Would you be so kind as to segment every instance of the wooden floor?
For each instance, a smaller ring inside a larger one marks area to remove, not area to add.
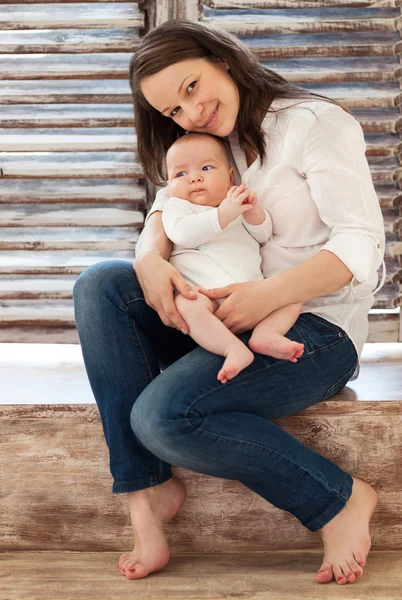
[[[2,600],[215,600],[234,598],[255,600],[402,600],[402,552],[373,552],[370,556],[363,576],[357,583],[340,586],[333,581],[329,584],[317,584],[313,576],[320,566],[321,553],[310,552],[300,553],[290,552],[173,556],[165,569],[140,580],[130,581],[123,577],[117,569],[119,554],[106,552],[100,553],[40,553],[23,552],[0,554],[1,573],[0,577],[0,596]]]

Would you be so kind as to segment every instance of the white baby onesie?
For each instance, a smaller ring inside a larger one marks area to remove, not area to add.
[[[218,208],[198,205],[177,197],[173,197],[166,201],[162,215],[162,221],[167,236],[174,244],[170,262],[181,274],[189,284],[206,288],[222,287],[234,283],[257,280],[262,280],[260,245],[267,242],[272,232],[272,222],[268,212],[264,208],[265,220],[261,225],[250,225],[240,216],[223,230],[220,226],[218,216]]]

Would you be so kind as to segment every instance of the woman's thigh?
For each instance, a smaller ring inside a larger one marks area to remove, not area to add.
[[[286,336],[305,345],[304,353],[297,363],[257,354],[253,363],[228,383],[222,384],[216,379],[223,362],[223,357],[210,353],[199,346],[170,366],[144,390],[134,405],[132,415],[132,427],[146,428],[155,435],[154,425],[163,427],[168,420],[183,419],[188,420],[198,416],[202,419],[211,412],[237,411],[258,415],[270,420],[294,413],[330,397],[344,387],[353,374],[357,363],[357,355],[353,344],[342,329],[311,313],[303,313]],[[239,336],[245,344],[251,336],[249,332]],[[138,423],[139,419],[148,423]]]

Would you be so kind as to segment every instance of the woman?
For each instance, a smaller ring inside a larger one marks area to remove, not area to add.
[[[168,262],[172,248],[160,221],[167,190],[159,191],[139,241],[134,265],[113,259],[93,265],[81,274],[74,287],[76,320],[87,373],[99,408],[109,452],[114,493],[127,493],[135,541],[135,551],[123,554],[118,565],[125,577],[137,579],[166,566],[170,555],[162,527],[176,515],[187,497],[183,484],[172,477],[170,464],[218,477],[238,480],[276,506],[292,513],[311,531],[320,530],[324,543],[324,559],[316,579],[321,584],[335,579],[341,585],[361,578],[371,543],[368,524],[378,502],[375,490],[288,435],[270,420],[298,412],[339,392],[358,371],[358,360],[367,335],[368,315],[384,251],[384,225],[365,156],[364,138],[358,121],[335,102],[289,84],[280,76],[262,66],[244,45],[231,35],[196,22],[168,22],[145,35],[131,64],[130,77],[134,100],[139,156],[148,177],[157,184],[165,181],[164,156],[172,142],[187,131],[203,131],[229,139],[239,174],[273,217],[273,238],[262,248],[264,280],[204,291],[211,298],[226,298],[215,315],[246,344],[256,323],[279,307],[302,301],[305,309],[287,336],[305,345],[305,352],[296,364],[255,353],[255,361],[224,387],[215,377],[224,359],[199,347],[186,334],[189,328],[174,306],[173,289],[192,299],[191,288]]]

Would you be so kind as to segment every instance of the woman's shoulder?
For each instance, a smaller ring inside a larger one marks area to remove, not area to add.
[[[262,128],[268,133],[272,131],[272,127],[281,129],[296,128],[305,129],[318,122],[332,122],[335,127],[343,128],[344,126],[348,128],[354,123],[359,124],[354,116],[349,113],[340,106],[324,99],[311,97],[313,98],[275,98],[262,123]]]
[[[296,119],[302,116],[310,120],[314,119],[314,115],[318,117],[325,116],[336,118],[337,116],[341,118],[345,115],[352,116],[339,105],[324,99],[311,97],[303,98],[285,98],[277,98],[273,101],[269,110],[266,115],[266,118],[272,118],[276,114],[287,119]]]

